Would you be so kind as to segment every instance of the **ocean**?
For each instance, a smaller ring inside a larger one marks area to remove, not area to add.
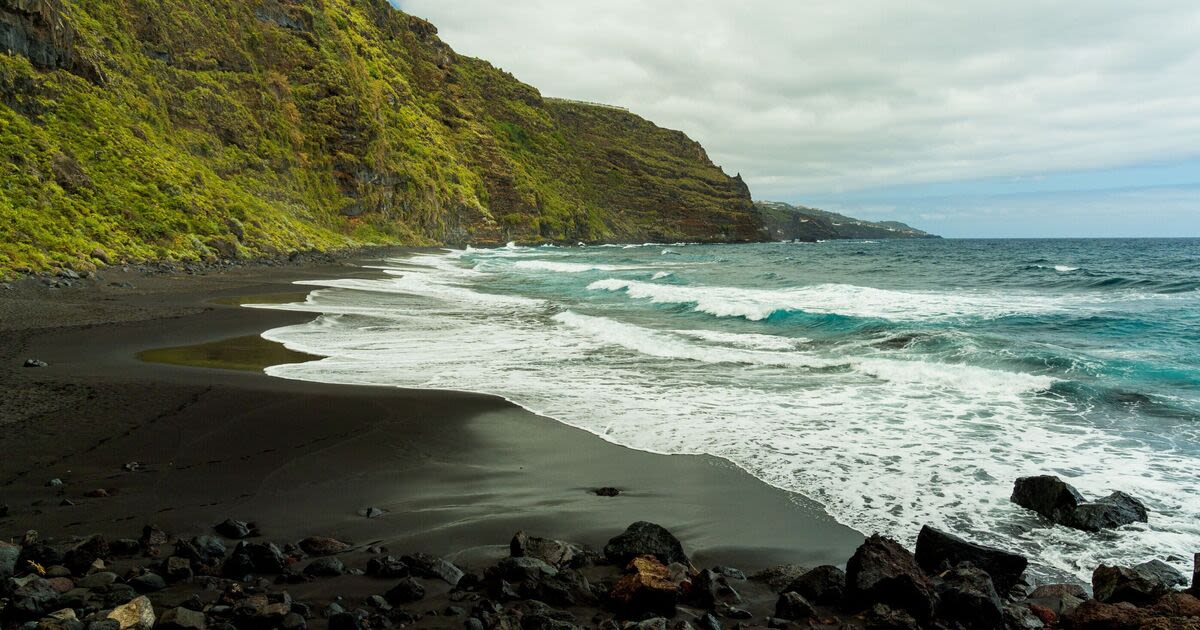
[[[314,282],[306,303],[269,306],[319,313],[314,322],[271,330],[263,336],[323,360],[268,368],[273,376],[314,381],[489,392],[618,444],[658,453],[703,453],[723,458],[767,483],[817,500],[837,520],[867,534],[880,531],[911,546],[922,524],[1029,555],[1037,579],[1088,579],[1097,563],[1163,559],[1185,569],[1200,542],[1200,239],[1148,240],[915,240],[717,245],[675,244],[446,250],[386,260],[377,278]],[[1142,499],[1151,510],[1150,522],[1096,535],[1047,524],[1007,500],[1017,476],[1058,474],[1092,498],[1120,489]]]

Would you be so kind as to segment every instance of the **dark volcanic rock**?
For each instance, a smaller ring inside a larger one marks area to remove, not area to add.
[[[14,575],[21,552],[20,547],[0,540],[0,581],[6,580]]]
[[[37,576],[30,576],[23,578],[11,578],[8,583],[10,604],[9,608],[16,616],[24,618],[35,618],[48,614],[58,608],[61,595],[57,589],[47,580]]]
[[[728,578],[711,570],[704,570],[697,574],[691,582],[690,600],[700,607],[706,609],[711,610],[721,603],[734,605],[743,603],[740,595],[728,582]]]
[[[650,614],[672,617],[675,613],[678,599],[678,585],[670,579],[670,570],[651,554],[632,559],[629,566],[631,572],[620,579],[613,587],[609,595],[611,604],[625,618],[638,619]]]
[[[936,593],[933,585],[920,569],[913,555],[892,539],[875,534],[868,538],[856,551],[847,564],[847,586],[846,599],[850,605],[860,610],[882,603],[894,608],[905,610],[918,620],[925,620],[931,618],[936,602]]]
[[[923,628],[914,617],[905,610],[901,609],[895,609],[885,604],[875,604],[862,616],[868,630],[920,630]]]
[[[28,368],[37,368],[48,367],[48,363],[37,359],[26,359],[24,362],[23,367]]]
[[[533,557],[557,568],[563,568],[571,565],[577,557],[582,557],[582,549],[575,545],[561,541],[530,536],[523,531],[518,531],[510,542],[510,554],[514,557]]]
[[[1069,520],[1079,504],[1084,503],[1085,499],[1074,487],[1055,476],[1041,475],[1020,478],[1016,480],[1010,501],[1031,510],[1056,523],[1063,523]]]
[[[315,560],[305,567],[303,574],[314,577],[334,577],[342,575],[346,572],[345,567],[341,560],[331,557],[323,557]]]
[[[606,497],[615,497],[620,495],[621,491],[620,489],[613,487],[603,487],[597,489],[593,491],[597,496]]]
[[[248,543],[244,541],[239,543],[223,566],[223,572],[227,577],[238,578],[250,573],[278,574],[282,572],[286,565],[286,560],[281,550],[274,543]]]
[[[165,589],[167,585],[164,578],[154,573],[146,573],[129,580],[127,583],[140,593],[147,593],[156,592]]]
[[[1141,501],[1123,492],[1118,491],[1096,501],[1080,504],[1065,525],[1088,531],[1096,531],[1124,526],[1136,522],[1148,522],[1148,511]]]
[[[801,595],[795,592],[786,592],[780,595],[777,601],[774,615],[778,618],[796,621],[801,621],[815,616],[816,612],[810,602]]]
[[[250,523],[243,521],[231,519],[226,520],[214,526],[214,530],[220,535],[227,538],[238,540],[249,537],[256,533]]]
[[[1178,586],[1186,585],[1185,577],[1170,566],[1158,560],[1152,560],[1132,567],[1111,566],[1102,564],[1094,570],[1092,580],[1094,596],[1097,600],[1108,603],[1128,602],[1138,605],[1148,604],[1171,592]]]
[[[1003,605],[988,573],[967,563],[943,573],[937,585],[938,600],[937,614],[940,621],[952,620],[966,628],[988,629],[1004,627]]]
[[[195,611],[182,607],[177,607],[166,611],[159,619],[155,629],[168,630],[204,630],[206,626],[206,621],[203,613]]]
[[[409,576],[409,569],[407,565],[398,558],[390,555],[386,555],[371,558],[367,563],[366,568],[366,574],[374,577],[391,579],[405,577]]]
[[[442,558],[423,553],[415,553],[415,554],[403,556],[402,560],[413,574],[426,578],[441,579],[452,586],[457,585],[464,575],[463,571],[448,561]]]
[[[315,556],[320,556],[333,555],[345,552],[351,549],[351,545],[347,543],[328,537],[312,536],[302,540],[297,544],[305,553]]]
[[[423,586],[411,578],[403,578],[395,586],[384,594],[384,597],[388,603],[394,606],[400,606],[423,599],[425,595],[425,590]]]
[[[921,530],[917,539],[915,555],[917,562],[926,573],[932,575],[957,566],[964,562],[968,562],[987,573],[999,593],[1006,593],[1020,582],[1028,563],[1025,557],[1013,553],[972,543],[953,535],[925,525]]]
[[[619,565],[625,565],[636,557],[644,555],[655,555],[663,564],[670,564],[676,562],[686,565],[691,564],[679,540],[663,527],[649,522],[640,521],[632,524],[621,534],[609,540],[604,549],[604,555],[612,562]]]
[[[1102,602],[1097,600],[1088,600],[1073,611],[1065,618],[1066,626],[1077,630],[1118,630],[1139,628],[1146,617],[1145,613],[1126,601],[1114,604]]]
[[[516,582],[528,580],[539,580],[555,576],[559,573],[556,568],[537,558],[529,557],[509,557],[501,560],[496,567],[497,573],[501,579],[510,582]]]
[[[104,537],[97,535],[93,535],[64,552],[62,564],[72,571],[76,575],[83,575],[97,559],[107,559],[110,554],[108,543]]]
[[[1141,501],[1123,492],[1118,491],[1094,502],[1087,502],[1076,489],[1055,476],[1045,475],[1019,478],[1014,485],[1011,501],[1036,512],[1054,523],[1087,531],[1096,531],[1148,520],[1148,511]]]
[[[823,565],[810,570],[791,582],[784,590],[796,592],[808,600],[819,605],[833,605],[839,603],[843,598],[846,586],[846,573],[839,568],[831,565]]]

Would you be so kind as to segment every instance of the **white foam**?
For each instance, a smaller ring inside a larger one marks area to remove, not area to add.
[[[765,320],[775,313],[793,311],[906,321],[966,317],[994,318],[1008,315],[1057,312],[1069,308],[1086,308],[1087,302],[1071,296],[1024,295],[1011,293],[979,294],[948,292],[897,291],[841,284],[824,284],[798,288],[773,290],[712,286],[683,286],[656,284],[618,278],[609,278],[591,283],[587,289],[595,291],[625,292],[629,297],[661,304],[692,304],[695,310],[719,317],[740,317],[753,321]]]
[[[863,532],[883,531],[911,544],[922,523],[957,532],[977,541],[1019,551],[1042,563],[1037,571],[1085,579],[1100,561],[1135,562],[1171,554],[1186,558],[1200,546],[1200,488],[1194,482],[1197,459],[1182,451],[1168,451],[1131,429],[1096,426],[1054,392],[1051,377],[948,363],[874,349],[868,344],[830,348],[780,336],[727,330],[697,330],[665,315],[644,320],[672,327],[656,329],[621,319],[621,308],[599,315],[570,310],[549,316],[545,301],[485,293],[491,277],[464,276],[449,254],[450,263],[427,260],[393,265],[400,277],[323,281],[305,303],[267,307],[323,313],[314,322],[271,330],[263,336],[326,359],[268,368],[273,376],[318,381],[477,391],[501,395],[528,408],[626,446],[662,453],[705,453],[724,458],[770,484],[803,493],[823,504],[833,517]],[[1013,478],[1036,473],[1062,474],[1090,497],[1121,489],[1145,500],[1153,514],[1151,522],[1102,537],[1045,524],[1007,500]],[[700,287],[701,293],[655,295],[696,305],[713,299],[741,318],[802,301],[855,312],[919,318],[965,312],[1000,313],[996,297],[981,296],[939,307],[935,297],[889,290],[881,294],[823,284],[782,296],[777,291],[732,293],[719,287]],[[606,279],[596,290],[688,289]],[[1023,308],[1040,304],[1018,296],[1012,301]]]
[[[1054,269],[1059,272],[1071,272],[1079,270],[1079,267],[1070,266],[1066,265],[1055,265]]]
[[[558,272],[556,273],[579,273],[595,271],[613,271],[639,269],[640,267],[603,264],[561,262],[542,260],[522,260],[513,264],[514,268],[525,270]]]
[[[668,271],[661,271],[654,273],[651,279],[654,280],[664,279],[673,275],[673,273]]]

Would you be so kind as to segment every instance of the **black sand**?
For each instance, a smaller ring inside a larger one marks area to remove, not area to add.
[[[466,564],[501,555],[516,529],[599,546],[634,520],[650,520],[668,527],[685,543],[698,566],[725,563],[749,570],[782,563],[843,564],[863,536],[838,524],[804,498],[768,486],[723,461],[701,456],[662,456],[625,449],[489,396],[295,382],[264,376],[254,363],[303,359],[254,340],[265,329],[309,319],[311,315],[241,308],[239,296],[298,297],[293,280],[372,273],[353,266],[327,266],[238,269],[194,277],[111,272],[85,286],[50,290],[28,282],[0,295],[0,469],[0,504],[9,504],[11,514],[0,519],[0,537],[18,537],[31,527],[52,538],[95,533],[130,537],[149,521],[180,534],[203,533],[225,517],[257,521],[266,536],[283,541],[321,533],[360,543],[381,541],[392,549],[449,555]],[[138,360],[138,353],[198,345],[200,351],[159,352],[151,358],[236,368],[191,367]],[[623,489],[619,497],[598,497],[590,491],[605,485]],[[370,505],[388,511],[382,518],[366,519],[357,513]],[[87,498],[83,494],[99,488],[116,490],[109,498]],[[44,359],[49,368],[21,368],[24,358]],[[127,473],[124,464],[144,462],[146,470]],[[112,281],[132,282],[135,288],[109,287]],[[54,477],[66,482],[60,489],[45,486]]]

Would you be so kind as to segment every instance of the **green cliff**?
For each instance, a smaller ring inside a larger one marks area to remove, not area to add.
[[[847,239],[889,239],[934,238],[938,237],[896,221],[871,222],[819,209],[768,201],[755,203],[765,226],[769,240],[790,241],[794,240],[809,241]]]
[[[15,269],[76,268],[123,260],[239,258],[376,243],[411,244],[653,240],[728,241],[761,239],[761,221],[744,184],[712,164],[700,144],[619,109],[552,100],[484,61],[458,55],[438,39],[433,25],[374,0],[0,0],[0,276]]]

